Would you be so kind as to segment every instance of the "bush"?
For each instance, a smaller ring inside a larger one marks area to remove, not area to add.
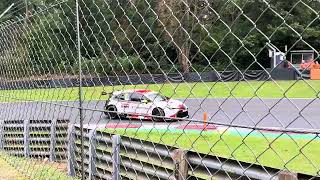
[[[136,74],[135,71],[139,73],[139,74],[147,72],[146,71],[146,65],[144,64],[142,59],[137,56],[129,56],[127,57],[119,57],[111,59],[112,58],[93,58],[89,59],[85,58],[82,59],[82,71],[84,75],[103,76],[109,76],[131,74]],[[74,71],[77,73],[79,72],[79,65],[76,61],[73,66]]]

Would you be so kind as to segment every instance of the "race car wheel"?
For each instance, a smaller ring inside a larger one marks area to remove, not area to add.
[[[162,116],[160,117],[152,117],[152,120],[155,121],[164,121],[164,118],[163,118],[165,115],[164,111],[160,108],[156,108],[152,110],[152,115],[155,116]]]
[[[118,118],[118,114],[115,112],[117,112],[117,108],[115,106],[111,105],[112,106],[107,106],[105,110],[106,110],[105,115],[106,115],[108,119],[114,119]]]

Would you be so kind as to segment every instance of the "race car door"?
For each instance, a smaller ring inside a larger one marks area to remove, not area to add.
[[[134,93],[131,94],[130,99],[130,110],[132,114],[142,115],[146,115],[148,113],[149,105],[150,107],[149,103],[143,102],[143,100],[147,100],[147,98],[142,94],[134,92]]]
[[[118,102],[120,106],[118,110],[120,112],[127,113],[129,108],[130,108],[129,103],[130,105],[129,99],[129,95],[128,93],[125,93],[121,94],[116,97],[118,100]]]
[[[129,108],[127,109],[128,111],[126,112],[132,114],[130,115],[135,115],[139,113],[138,108],[138,107],[141,102],[141,97],[143,96],[135,92],[131,93],[130,92],[129,103]]]
[[[152,103],[148,98],[143,95],[141,98],[140,104],[138,106],[138,112],[141,114],[147,115],[151,115],[151,113],[148,113],[152,105]]]

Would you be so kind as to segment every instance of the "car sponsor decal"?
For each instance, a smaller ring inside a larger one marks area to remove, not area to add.
[[[129,108],[129,103],[122,103],[121,106],[123,108]]]

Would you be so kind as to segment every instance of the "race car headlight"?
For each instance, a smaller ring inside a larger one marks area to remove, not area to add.
[[[188,108],[183,104],[182,104],[178,106],[178,109],[182,110],[186,110]]]
[[[167,108],[172,109],[177,109],[177,107],[173,105],[168,104],[167,107]]]
[[[169,103],[167,107],[170,109],[177,109],[184,110],[188,108],[186,106],[182,104],[177,106],[178,105],[169,105]]]

